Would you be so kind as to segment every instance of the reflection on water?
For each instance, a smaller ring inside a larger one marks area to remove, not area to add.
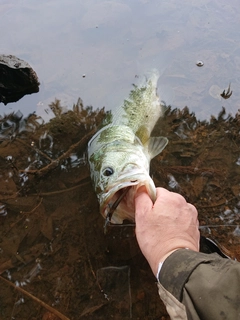
[[[161,317],[168,319],[167,314],[158,296],[154,283],[154,276],[139,250],[132,225],[108,228],[106,236],[103,231],[104,222],[99,213],[98,203],[92,187],[85,159],[85,150],[87,142],[104,119],[112,116],[103,109],[95,110],[91,107],[85,107],[80,98],[71,110],[64,110],[60,100],[53,101],[50,106],[56,116],[47,124],[38,116],[34,114],[24,117],[20,112],[6,115],[0,119],[0,173],[1,177],[0,194],[0,274],[11,283],[7,283],[0,278],[2,289],[0,293],[5,319],[11,315],[16,318],[26,318],[29,308],[40,319],[46,319],[57,312],[71,319],[79,319],[79,314],[82,318],[103,319],[110,318],[113,314],[115,319]],[[165,151],[152,161],[151,174],[156,185],[181,193],[198,208],[201,233],[217,241],[226,255],[239,259],[239,234],[240,216],[239,211],[240,193],[238,160],[240,156],[239,126],[240,114],[228,115],[224,109],[209,121],[200,121],[187,108],[180,110],[169,106],[163,119],[159,120],[152,135],[166,135],[170,142]],[[12,283],[18,284],[14,298],[9,290]],[[27,296],[26,292],[32,292],[32,297]]]
[[[209,118],[211,114],[217,115],[219,108],[219,94],[231,83],[233,94],[230,100],[221,99],[221,105],[234,114],[240,106],[240,97],[238,92],[240,63],[239,56],[239,34],[240,8],[237,0],[231,0],[227,3],[223,0],[186,1],[166,0],[116,1],[84,0],[80,2],[73,0],[43,0],[39,2],[26,0],[5,0],[0,3],[0,28],[6,31],[1,34],[2,46],[2,53],[15,55],[29,62],[38,75],[41,84],[39,94],[26,97],[16,105],[0,106],[0,112],[20,109],[25,115],[34,111],[46,119],[53,117],[49,104],[57,97],[62,100],[62,105],[70,108],[80,95],[85,103],[98,107],[105,106],[107,111],[120,105],[123,96],[127,96],[135,75],[144,74],[148,69],[157,68],[160,72],[159,92],[163,100],[175,107],[182,108],[187,106],[201,119]],[[200,59],[205,65],[200,68],[195,65]]]
[[[26,319],[30,317],[43,320],[59,319],[122,319],[131,317],[135,319],[169,319],[166,311],[159,299],[151,270],[140,252],[135,238],[134,227],[129,226],[109,228],[105,236],[103,230],[104,221],[99,213],[98,203],[91,184],[85,158],[85,149],[87,142],[105,117],[109,118],[112,113],[107,111],[118,107],[127,95],[136,76],[141,75],[151,68],[158,68],[161,74],[158,91],[162,100],[171,105],[167,110],[165,118],[158,122],[153,135],[166,135],[170,142],[165,151],[151,162],[151,174],[156,185],[181,193],[198,208],[202,234],[216,240],[228,256],[239,259],[240,191],[239,177],[240,171],[239,105],[240,98],[238,90],[240,62],[239,57],[239,5],[237,0],[224,1],[206,0],[198,2],[169,0],[113,1],[86,0],[79,2],[72,0],[51,1],[5,0],[0,3],[1,51],[5,54],[13,54],[29,62],[37,73],[41,84],[39,93],[25,97],[16,104],[0,105],[0,275],[0,292],[1,316],[5,319]],[[196,64],[200,59],[204,64],[200,69]],[[19,286],[12,289],[14,283]],[[120,275],[115,278],[115,271]]]

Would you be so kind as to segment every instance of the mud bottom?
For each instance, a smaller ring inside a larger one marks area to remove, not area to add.
[[[97,280],[99,285],[102,289],[104,296],[108,302],[116,308],[116,313],[120,314],[121,316],[126,317],[132,318],[132,300],[131,296],[130,275],[130,267],[128,266],[117,267],[113,266],[102,268],[97,270]]]

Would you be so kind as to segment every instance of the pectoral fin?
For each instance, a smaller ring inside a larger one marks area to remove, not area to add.
[[[164,149],[168,142],[168,139],[165,137],[150,137],[149,141],[148,142],[148,152],[150,156],[150,159],[154,158],[156,156]]]

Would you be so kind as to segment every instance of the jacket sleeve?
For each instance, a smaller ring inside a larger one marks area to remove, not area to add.
[[[202,319],[240,319],[240,263],[230,259],[225,259],[216,254],[205,254],[184,249],[180,249],[171,254],[164,262],[159,275],[159,281],[158,285],[160,297],[163,300],[170,315],[171,319]]]

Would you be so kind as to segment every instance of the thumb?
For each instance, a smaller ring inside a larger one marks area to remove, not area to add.
[[[145,187],[143,186],[138,189],[136,194],[135,197],[135,212],[136,218],[139,216],[143,215],[151,210],[153,206],[153,203],[147,192]]]

